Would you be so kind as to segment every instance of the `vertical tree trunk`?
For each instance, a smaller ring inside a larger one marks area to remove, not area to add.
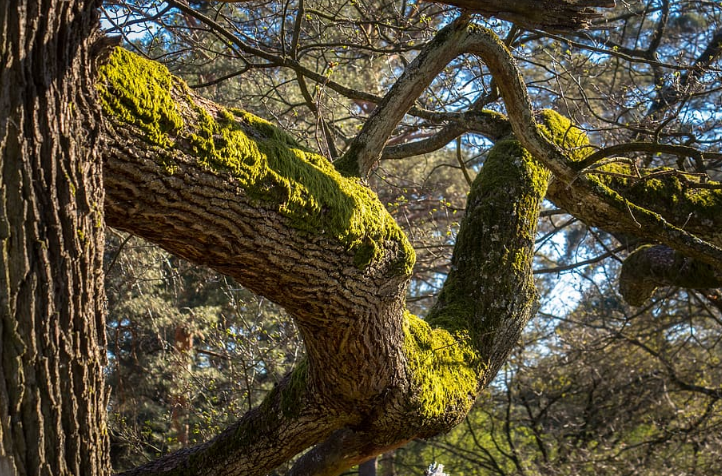
[[[375,457],[359,465],[359,476],[376,476],[377,472],[377,458]]]
[[[383,454],[380,459],[381,467],[381,476],[396,476],[395,459],[396,461],[396,450],[392,450]]]
[[[3,0],[0,4],[0,351],[0,473],[4,475],[104,475],[110,473],[105,409],[107,402],[102,370],[105,362],[102,269],[103,240],[101,164],[96,154],[100,112],[92,101],[94,90],[91,71],[90,40],[97,23],[96,2],[91,0]]]

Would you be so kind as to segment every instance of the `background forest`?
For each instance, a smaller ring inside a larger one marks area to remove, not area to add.
[[[627,305],[617,290],[620,263],[635,242],[588,227],[546,202],[538,233],[535,276],[542,300],[515,353],[460,426],[444,437],[413,443],[377,459],[378,475],[422,475],[431,462],[442,463],[449,475],[722,475],[722,293],[718,290],[660,289],[638,308]],[[227,4],[114,0],[104,4],[104,25],[110,35],[121,35],[125,47],[161,62],[205,96],[230,107],[240,107],[277,123],[310,147],[334,159],[342,153],[380,97],[427,40],[459,12],[450,6],[407,0],[297,0]],[[277,381],[302,358],[303,348],[293,323],[281,309],[214,271],[195,267],[146,242],[109,229],[106,251],[107,324],[113,467],[119,471],[205,440],[260,402]],[[722,140],[719,56],[722,49],[722,5],[719,1],[621,1],[588,31],[568,33],[530,31],[502,20],[474,19],[498,32],[517,59],[535,106],[565,113],[600,144],[655,140],[663,144],[712,148]],[[369,183],[411,239],[418,257],[408,298],[409,310],[424,316],[443,283],[469,186],[492,143],[473,131],[474,115],[459,110],[502,109],[494,83],[478,58],[464,56],[454,61],[427,90],[390,142]],[[722,177],[722,159],[618,151],[633,161]]]

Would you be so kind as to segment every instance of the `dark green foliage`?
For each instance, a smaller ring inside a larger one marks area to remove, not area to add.
[[[277,307],[241,288],[230,279],[211,271],[192,266],[143,241],[112,233],[108,234],[106,283],[108,298],[108,353],[110,361],[106,377],[112,389],[110,407],[113,467],[117,470],[126,469],[182,447],[205,441],[259,403],[275,384],[300,358],[302,352],[294,324]]]

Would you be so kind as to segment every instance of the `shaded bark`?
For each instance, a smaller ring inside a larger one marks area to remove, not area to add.
[[[603,15],[594,8],[610,8],[615,6],[614,0],[518,0],[514,1],[502,0],[441,0],[436,2],[451,5],[473,12],[512,22],[527,29],[538,29],[550,31],[575,31],[589,28],[593,20],[600,19]]]
[[[107,398],[103,373],[105,334],[102,278],[103,224],[101,210],[103,201],[101,169],[96,145],[99,135],[100,111],[94,101],[94,81],[92,71],[91,38],[97,24],[96,2],[90,1],[11,0],[0,3],[0,56],[4,65],[0,70],[0,337],[0,471],[4,475],[106,475],[110,473],[106,415]]]
[[[640,306],[650,298],[657,287],[668,286],[676,286],[691,289],[710,289],[722,287],[722,272],[715,268],[687,257],[663,245],[647,245],[637,249],[624,260],[619,280],[619,291],[628,303],[635,306]]]

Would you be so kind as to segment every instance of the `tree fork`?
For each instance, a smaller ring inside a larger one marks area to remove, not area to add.
[[[360,241],[377,240],[373,248],[381,253],[357,261],[358,251],[343,242],[345,234],[333,229],[334,215],[351,216],[346,208],[316,208],[309,202],[291,210],[295,189],[304,185],[271,177],[253,182],[247,164],[266,160],[276,173],[313,166],[315,181],[331,180],[333,187],[359,187],[354,179],[340,178],[327,161],[306,151],[271,126],[240,111],[228,111],[193,95],[177,80],[141,60],[116,51],[116,60],[145,74],[154,104],[128,107],[132,99],[116,100],[129,94],[120,76],[104,69],[100,90],[110,124],[105,151],[108,223],[160,244],[171,252],[221,271],[285,307],[295,318],[304,337],[309,358],[301,388],[321,414],[337,415],[317,430],[325,439],[307,438],[306,445],[320,444],[293,469],[299,474],[331,474],[419,436],[429,436],[453,427],[468,411],[480,387],[488,383],[514,344],[534,305],[534,291],[530,273],[534,230],[548,175],[512,138],[499,144],[474,185],[467,216],[463,223],[454,263],[461,268],[445,288],[443,301],[428,324],[403,312],[408,255],[404,237],[394,233],[368,234]],[[206,474],[264,474],[270,466],[248,464],[252,447],[232,444],[234,434],[250,432],[250,426],[241,424],[208,444],[176,455],[172,472],[195,471],[193,461],[204,461]],[[331,432],[335,430],[352,444],[344,451],[329,451],[337,441]],[[166,463],[158,463],[127,474],[157,474]],[[330,223],[314,231],[306,226],[320,213]],[[386,215],[379,203],[379,213],[360,217],[366,227]],[[220,444],[226,449],[222,464],[211,455]],[[483,275],[462,271],[482,264]],[[462,307],[472,295],[472,316]],[[165,109],[142,113],[142,108],[160,105]],[[273,405],[263,405],[252,412],[272,411]],[[500,309],[500,296],[510,296]],[[245,147],[243,154],[228,146]],[[500,283],[494,274],[508,277]],[[293,162],[273,165],[274,160]]]

